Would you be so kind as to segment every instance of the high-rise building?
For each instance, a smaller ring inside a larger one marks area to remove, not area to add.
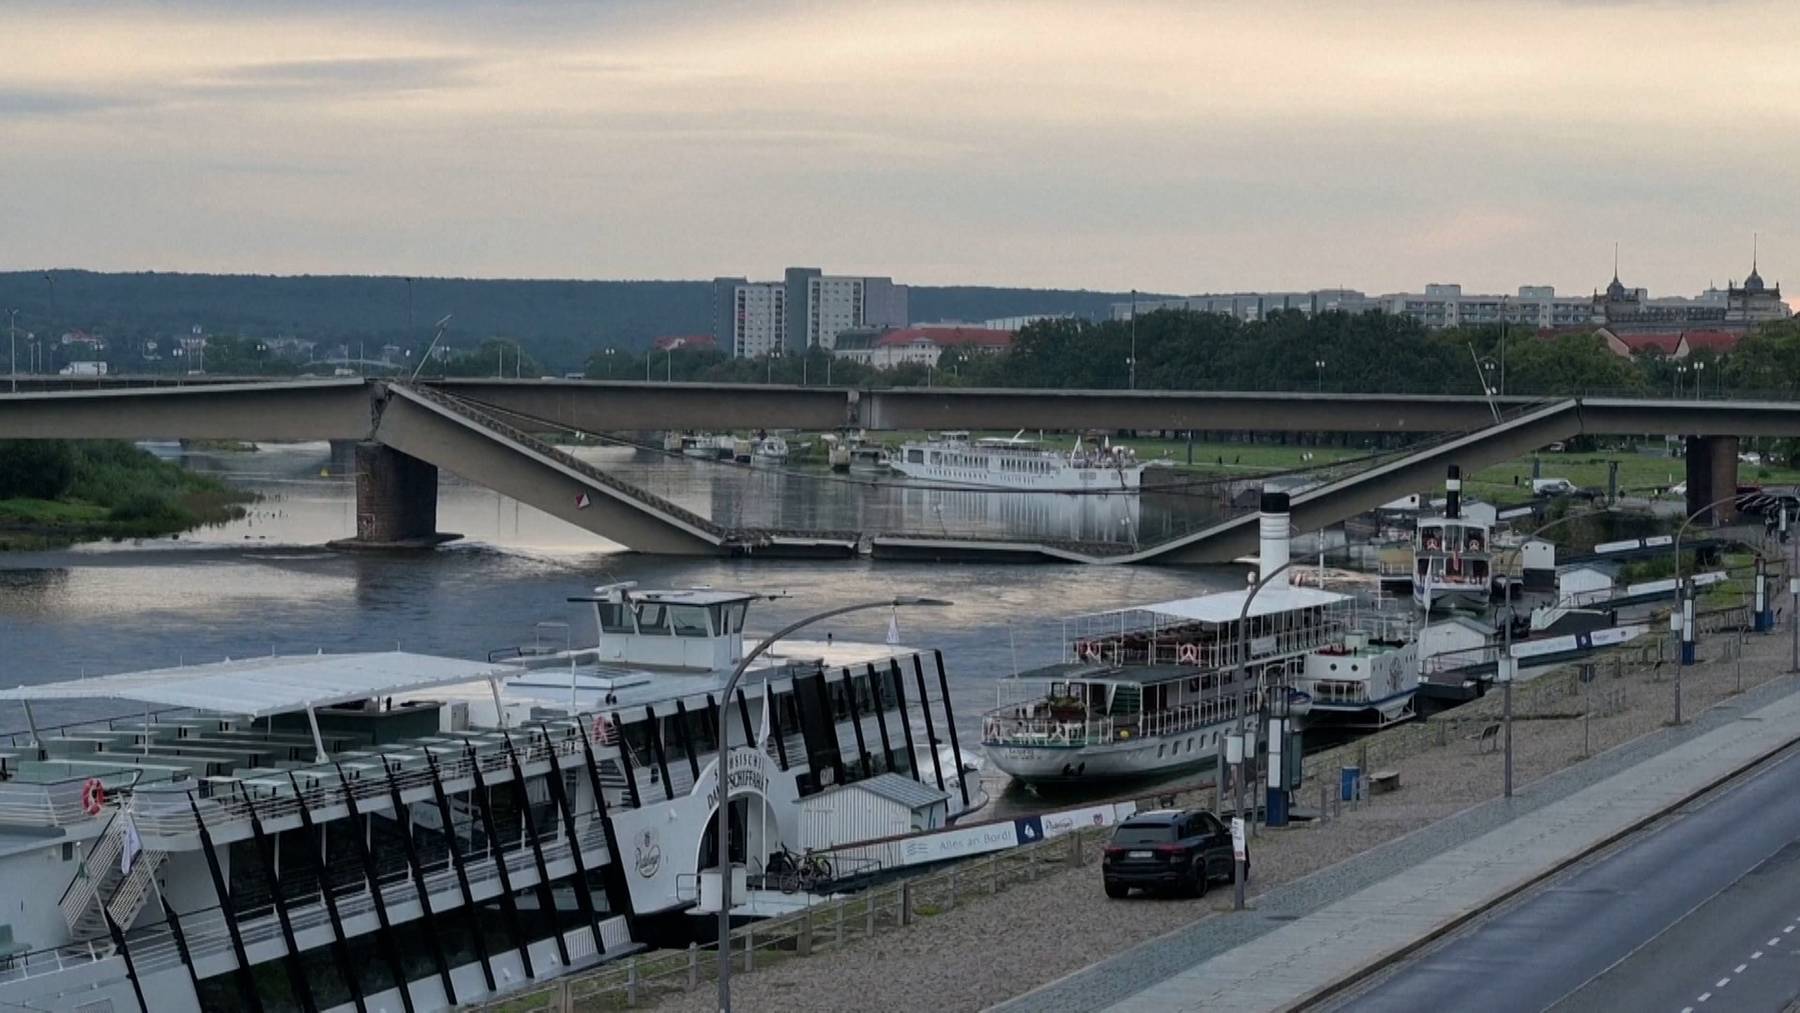
[[[786,286],[781,283],[752,283],[742,278],[720,277],[713,281],[713,314],[712,337],[717,347],[730,350],[734,357],[759,357],[783,347],[787,315]]]

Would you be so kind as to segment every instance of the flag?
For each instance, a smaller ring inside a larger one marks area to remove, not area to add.
[[[900,634],[897,623],[897,609],[890,611],[890,617],[886,637],[886,643],[889,645],[900,645]]]
[[[591,500],[587,493],[583,492],[576,497],[575,504],[578,509],[587,509],[591,504]]]
[[[124,823],[121,863],[121,875],[128,875],[136,858],[142,852],[141,838],[132,820],[127,816]]]
[[[757,737],[756,744],[758,749],[766,751],[767,743],[771,733],[771,710],[774,705],[773,697],[770,692],[767,675],[765,681],[762,703],[760,726]]]

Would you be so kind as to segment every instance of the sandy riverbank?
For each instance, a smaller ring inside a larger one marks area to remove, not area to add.
[[[736,979],[734,1001],[744,1009],[843,1010],[847,997],[860,996],[866,1009],[943,1012],[982,1009],[1193,921],[1230,910],[1231,888],[1219,886],[1199,900],[1106,899],[1096,863],[1011,888],[994,898],[926,918],[906,929]],[[1498,693],[1454,711],[1449,721],[1399,728],[1367,740],[1371,766],[1400,772],[1401,788],[1322,823],[1263,833],[1251,844],[1256,873],[1252,895],[1299,879],[1503,793],[1502,754],[1480,749],[1473,736],[1501,711]],[[1551,672],[1518,689],[1515,699],[1515,786],[1523,786],[1602,751],[1657,730],[1673,716],[1673,665],[1626,667],[1619,676],[1605,663],[1585,694],[1571,671]],[[1682,674],[1683,714],[1689,717],[1736,694],[1735,634],[1717,634],[1702,642],[1702,662]],[[1746,637],[1741,671],[1745,689],[1783,675],[1788,667],[1789,637],[1785,626],[1774,635]],[[710,989],[665,999],[659,1008],[697,1011],[715,1008]],[[1308,762],[1309,770],[1334,770],[1338,762],[1355,762],[1363,746],[1357,743]],[[1318,805],[1316,779],[1300,792],[1300,803]],[[1210,804],[1210,790],[1186,795],[1182,804]],[[1591,707],[1584,747],[1583,700]]]

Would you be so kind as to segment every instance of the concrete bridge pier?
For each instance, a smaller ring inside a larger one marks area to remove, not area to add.
[[[355,549],[427,549],[461,536],[437,531],[438,467],[377,442],[365,441],[354,444],[357,529],[356,537],[331,543],[332,548]]]
[[[1739,442],[1738,436],[1687,436],[1686,441],[1686,514],[1692,515],[1718,500],[1736,494]],[[1719,524],[1733,522],[1737,517],[1736,503],[1724,503],[1700,513],[1695,523]]]
[[[336,475],[345,474],[355,474],[356,449],[361,441],[350,439],[331,439],[329,443],[330,452],[327,468],[330,474]]]

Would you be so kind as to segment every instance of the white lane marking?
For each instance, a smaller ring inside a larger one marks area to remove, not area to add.
[[[1706,992],[1698,995],[1698,1002],[1704,1003],[1708,1001],[1713,993],[1710,992]]]
[[[1747,964],[1739,964],[1734,970],[1734,974],[1742,975],[1747,967]]]
[[[1728,985],[1731,981],[1730,977],[1723,977],[1715,984],[1715,988],[1722,988]]]
[[[1754,960],[1760,959],[1764,951],[1758,950],[1751,955],[1751,959]]]
[[[1772,937],[1766,945],[1774,947],[1780,944],[1780,937]]]
[[[1693,1013],[1693,1007],[1684,1007],[1680,1013]]]
[[[1795,929],[1795,925],[1790,924],[1783,929],[1784,934],[1792,933]]]

